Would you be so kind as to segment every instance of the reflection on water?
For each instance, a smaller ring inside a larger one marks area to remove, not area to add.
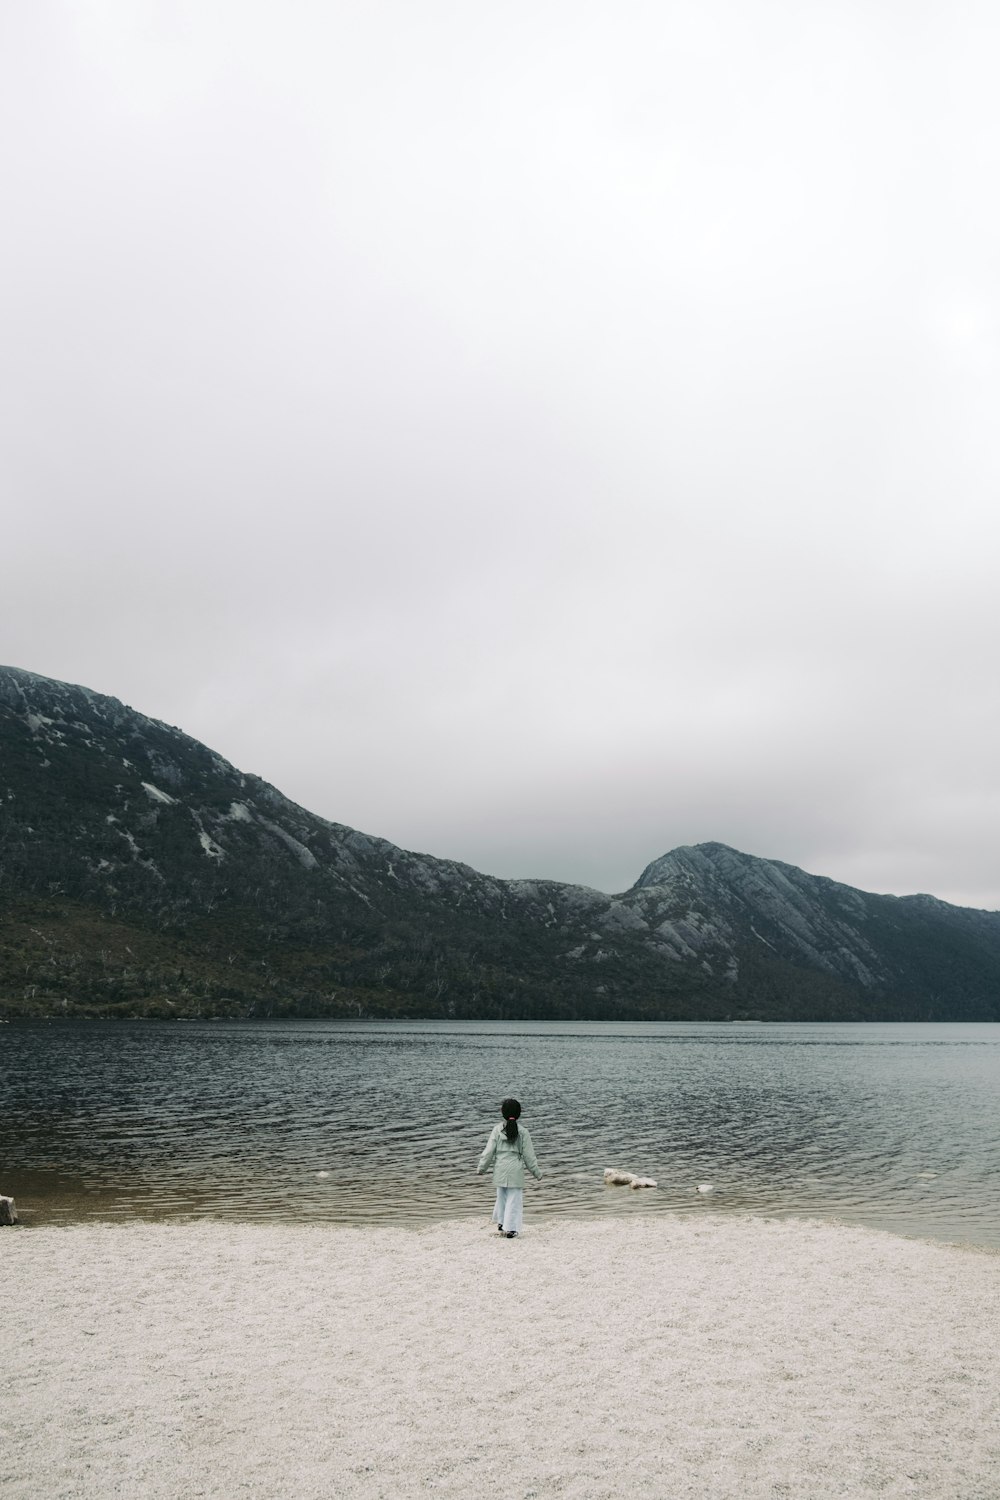
[[[26,1224],[100,1218],[185,1216],[382,1223],[483,1213],[491,1205],[488,1185],[474,1176],[475,1163],[505,1093],[520,1097],[546,1177],[528,1188],[530,1215],[747,1212],[835,1217],[907,1233],[1000,1247],[1000,1025],[821,1025],[276,1022],[272,1023],[105,1023],[5,1026],[0,1031],[0,1191],[14,1195]],[[658,1178],[655,1193],[604,1188],[601,1173],[609,1164]],[[713,1195],[698,1195],[698,1183],[713,1183]]]

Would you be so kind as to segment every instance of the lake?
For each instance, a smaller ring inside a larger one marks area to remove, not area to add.
[[[0,1191],[14,1196],[28,1226],[112,1219],[203,1217],[378,1224],[489,1214],[489,1182],[473,1175],[503,1096],[519,1097],[546,1179],[527,1185],[526,1217],[644,1213],[801,1215],[863,1224],[912,1235],[1000,1248],[1000,1024],[505,1023],[285,1022],[13,1023],[0,1027]],[[656,1191],[606,1188],[601,1177],[606,1165],[656,1177]]]

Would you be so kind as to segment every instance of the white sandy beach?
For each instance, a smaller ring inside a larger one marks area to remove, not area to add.
[[[4,1354],[0,1385],[0,1444],[6,1500],[194,1500],[495,1495],[580,1500],[626,1496],[743,1500],[747,1497],[919,1496],[945,1500],[996,1500],[1000,1493],[1000,1257],[839,1226],[710,1216],[581,1222],[530,1222],[522,1239],[507,1242],[482,1222],[456,1222],[425,1230],[201,1224],[0,1230]]]

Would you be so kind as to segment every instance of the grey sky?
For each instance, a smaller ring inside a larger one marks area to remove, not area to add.
[[[0,2],[0,428],[3,482],[0,660],[109,692],[188,731],[322,815],[500,875],[544,875],[620,890],[670,846],[713,838],[862,886],[1000,908],[1000,716],[996,680],[1000,519],[1000,122],[995,72],[1000,19],[994,4],[516,1],[498,9],[468,0]]]

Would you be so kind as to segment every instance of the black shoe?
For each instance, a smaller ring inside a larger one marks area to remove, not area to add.
[[[516,1232],[512,1231],[508,1231],[505,1236],[508,1238],[512,1238],[516,1237]]]

